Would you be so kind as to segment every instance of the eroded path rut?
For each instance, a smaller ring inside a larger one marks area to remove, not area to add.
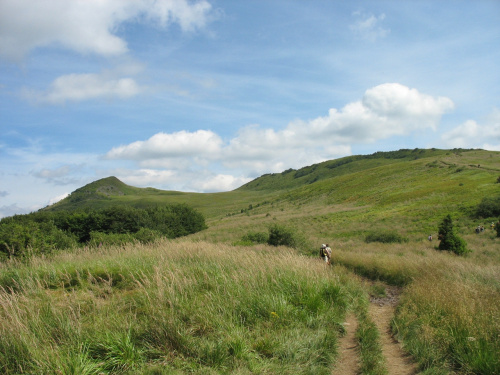
[[[395,307],[398,301],[400,290],[396,287],[386,286],[386,296],[378,298],[371,298],[371,303],[369,309],[369,314],[376,325],[380,334],[382,349],[389,375],[413,375],[418,373],[418,369],[412,358],[403,351],[401,346],[393,336],[390,327],[390,322],[394,314]],[[355,335],[358,324],[354,315],[350,315],[347,319],[345,325],[347,333],[342,339],[339,348],[339,361],[336,367],[333,369],[332,374],[345,375],[357,375],[360,373],[359,352],[358,346]]]
[[[417,367],[414,363],[411,357],[406,354],[397,340],[393,337],[390,326],[390,322],[394,314],[395,307],[398,301],[400,290],[396,287],[386,286],[386,296],[382,298],[371,298],[371,303],[369,309],[370,316],[376,325],[381,337],[382,352],[386,360],[387,369],[390,375],[410,375],[417,374]]]

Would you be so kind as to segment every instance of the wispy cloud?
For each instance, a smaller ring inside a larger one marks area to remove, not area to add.
[[[115,98],[120,99],[126,99],[137,95],[143,90],[133,78],[121,78],[115,79],[108,77],[104,74],[71,74],[59,77],[53,81],[48,90],[42,92],[29,89],[22,90],[22,96],[31,101],[36,103],[59,104],[63,104],[67,102],[76,102],[95,99],[111,99]]]
[[[442,139],[446,147],[455,148],[481,148],[489,150],[496,150],[500,151],[500,110],[496,107],[484,120],[482,124],[474,120],[468,120],[463,123],[452,130],[442,135]]]
[[[372,15],[374,14],[357,11],[352,14],[356,19],[354,23],[349,26],[351,31],[353,32],[355,36],[373,42],[380,38],[384,38],[390,33],[390,29],[382,27],[382,23],[386,17],[384,13],[383,13],[378,16]]]

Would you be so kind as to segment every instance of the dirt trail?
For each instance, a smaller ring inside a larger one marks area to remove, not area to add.
[[[371,298],[371,303],[369,309],[369,314],[376,325],[380,334],[381,339],[382,351],[385,358],[389,375],[411,375],[419,373],[417,367],[410,356],[403,351],[401,346],[391,333],[390,322],[394,314],[395,307],[398,301],[400,290],[396,287],[386,286],[386,296],[379,298]]]
[[[359,373],[359,362],[358,347],[355,335],[358,325],[356,317],[352,314],[346,318],[344,325],[346,330],[346,334],[340,342],[339,351],[339,361],[332,374],[343,375],[355,375]]]
[[[397,341],[392,335],[390,327],[390,322],[394,314],[394,309],[397,304],[400,292],[399,288],[390,286],[386,286],[386,296],[382,297],[372,297],[370,300],[369,314],[379,330],[383,354],[386,360],[387,369],[389,375],[413,375],[418,373],[417,367],[410,356],[406,355]],[[347,332],[346,336],[341,339],[339,350],[339,358],[338,365],[333,369],[332,374],[345,375],[355,375],[359,374],[359,351],[355,336],[358,323],[354,315],[348,317],[345,325]]]

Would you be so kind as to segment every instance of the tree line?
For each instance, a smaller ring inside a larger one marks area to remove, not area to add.
[[[116,206],[100,209],[89,209],[74,211],[39,211],[31,214],[11,216],[0,220],[0,260],[9,258],[29,255],[35,253],[49,253],[54,250],[67,248],[83,244],[100,245],[104,242],[109,243],[121,243],[136,240],[143,242],[150,242],[159,237],[176,238],[200,231],[206,228],[205,219],[203,215],[185,204],[173,204],[140,208],[124,206]]]

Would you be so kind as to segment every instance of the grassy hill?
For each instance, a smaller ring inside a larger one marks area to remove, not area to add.
[[[112,206],[116,204],[140,207],[165,203],[186,203],[205,215],[209,229],[199,234],[200,239],[216,242],[234,243],[250,230],[265,232],[271,224],[279,222],[305,234],[313,249],[319,243],[341,239],[363,238],[369,233],[376,231],[393,231],[408,239],[418,241],[432,234],[436,235],[438,225],[445,214],[452,214],[460,231],[466,234],[472,233],[477,225],[490,223],[477,221],[474,212],[478,204],[485,198],[500,195],[500,184],[496,182],[500,175],[500,153],[481,150],[436,150],[413,149],[388,152],[380,152],[370,155],[357,155],[329,161],[295,170],[289,170],[279,173],[264,175],[233,191],[218,193],[189,193],[128,186],[114,177],[98,180],[75,191],[69,196],[45,210],[70,210],[87,207],[100,208]]]
[[[187,203],[204,214],[209,228],[180,240],[161,240],[150,245],[134,244],[116,247],[70,249],[52,256],[0,264],[0,368],[5,374],[41,373],[206,374],[330,374],[336,362],[346,314],[353,312],[361,322],[357,335],[361,354],[363,374],[385,374],[383,358],[378,354],[376,329],[370,323],[366,308],[371,283],[386,283],[404,288],[391,324],[393,333],[417,362],[423,374],[500,374],[500,239],[488,225],[499,217],[480,218],[474,212],[482,199],[500,196],[500,153],[481,150],[423,150],[415,149],[347,157],[297,169],[262,176],[233,191],[209,194],[172,192],[131,187],[112,177],[88,184],[46,210],[71,210],[83,207],[103,208],[117,204],[139,207],[165,203]],[[437,227],[447,213],[452,215],[456,230],[472,252],[464,256],[437,250],[438,240],[428,241],[429,233],[437,237]],[[277,224],[302,240],[296,250],[241,241],[247,234],[264,233]],[[333,250],[333,267],[327,267],[316,258],[320,243],[329,243]],[[368,233],[392,233],[405,241],[386,243],[366,241]],[[485,225],[486,231],[475,234],[476,225]]]

